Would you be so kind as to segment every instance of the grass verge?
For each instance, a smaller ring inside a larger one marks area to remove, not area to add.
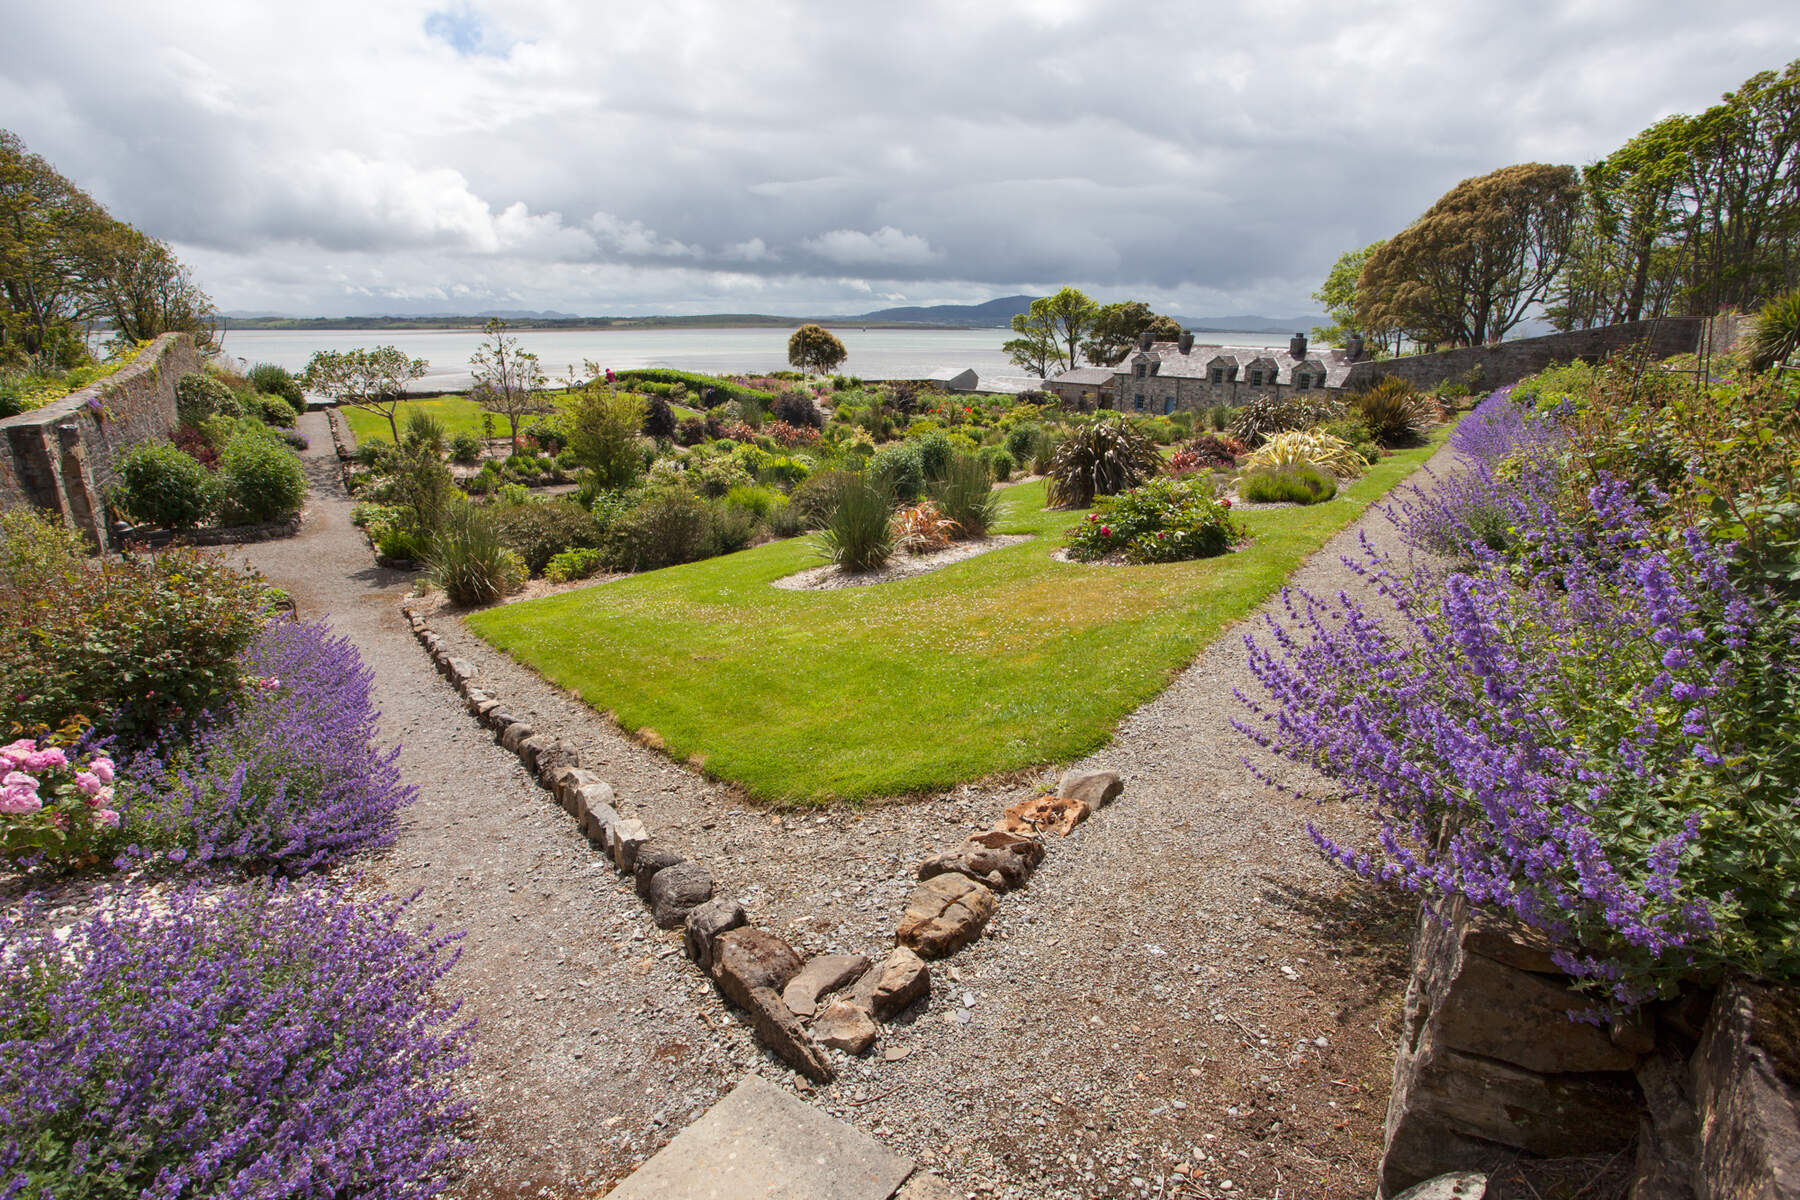
[[[989,774],[1080,758],[1102,745],[1121,718],[1153,697],[1227,626],[1251,613],[1311,553],[1424,461],[1449,434],[1447,425],[1426,445],[1383,459],[1335,500],[1312,506],[1244,512],[1253,540],[1242,552],[1187,563],[1112,568],[1052,561],[1050,556],[1080,514],[1045,510],[1042,482],[1007,489],[994,532],[1036,534],[1029,542],[991,552],[921,576],[865,588],[797,592],[771,588],[770,582],[817,562],[808,538],[799,538],[596,587],[478,612],[467,619],[473,632],[633,730],[653,729],[674,759],[703,758],[706,771],[769,803],[806,804],[938,790]]]

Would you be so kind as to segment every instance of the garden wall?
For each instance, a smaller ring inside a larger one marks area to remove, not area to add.
[[[203,360],[190,335],[172,333],[164,335],[142,351],[133,363],[103,380],[41,408],[0,420],[0,508],[28,504],[58,515],[64,523],[82,531],[97,548],[115,549],[107,526],[105,496],[115,479],[117,464],[126,451],[139,443],[167,438],[177,423],[175,383],[182,376],[200,371]]]
[[[1358,390],[1385,376],[1401,377],[1424,389],[1460,377],[1479,367],[1478,389],[1489,389],[1514,383],[1553,364],[1581,360],[1593,362],[1648,341],[1652,360],[1696,352],[1711,322],[1701,317],[1670,317],[1514,340],[1497,344],[1382,360],[1365,360],[1353,364],[1343,386]],[[1720,351],[1728,347],[1736,326],[1721,332]]]
[[[1800,993],[1740,981],[1646,1006],[1631,1020],[1602,1025],[1570,1018],[1590,1006],[1553,962],[1550,947],[1528,931],[1470,915],[1458,905],[1447,924],[1427,914],[1421,918],[1403,1014],[1380,1178],[1381,1195],[1391,1197],[1438,1175],[1517,1167],[1522,1160],[1596,1175],[1613,1163],[1628,1162],[1632,1200],[1786,1200],[1800,1196]]]

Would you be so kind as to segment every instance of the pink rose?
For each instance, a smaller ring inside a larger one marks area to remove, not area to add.
[[[8,784],[0,788],[0,814],[13,816],[28,815],[41,810],[42,802],[35,789]]]
[[[90,797],[94,796],[102,789],[102,782],[96,774],[88,771],[77,772],[75,779],[76,786],[86,795]]]
[[[16,770],[10,771],[0,778],[0,787],[12,788],[16,787],[25,788],[35,793],[39,786],[39,781],[33,776]]]
[[[110,828],[117,828],[120,822],[120,815],[116,811],[104,809],[94,813],[94,820],[96,824]]]
[[[113,782],[115,777],[115,767],[113,762],[110,758],[103,756],[97,756],[89,764],[89,770],[98,777],[103,784],[109,784]]]
[[[53,747],[34,752],[26,756],[23,764],[27,770],[41,771],[66,766],[68,762],[67,755],[62,749]]]

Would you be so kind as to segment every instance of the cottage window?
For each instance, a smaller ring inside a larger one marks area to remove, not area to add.
[[[1211,374],[1211,382],[1214,384],[1222,384],[1225,380],[1225,372],[1223,368],[1213,368]]]
[[[1141,392],[1135,394],[1134,401],[1134,408],[1138,411],[1143,411],[1146,406],[1145,395]]]
[[[1147,373],[1147,365],[1141,361],[1136,367],[1136,376],[1141,379],[1146,377]]]
[[[1253,387],[1261,386],[1263,382],[1263,371],[1252,369],[1249,374],[1249,384]]]
[[[1303,391],[1308,390],[1310,384],[1311,376],[1304,373],[1297,373],[1294,377],[1294,384],[1297,390]]]
[[[1172,415],[1175,405],[1174,399],[1165,397],[1163,411],[1164,415]]]

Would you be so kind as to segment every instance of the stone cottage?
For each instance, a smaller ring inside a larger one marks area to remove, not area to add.
[[[1258,395],[1327,390],[1341,394],[1362,351],[1357,339],[1346,349],[1309,350],[1307,337],[1296,334],[1285,351],[1274,347],[1196,344],[1192,333],[1183,333],[1177,342],[1155,342],[1147,334],[1121,362],[1110,368],[1079,368],[1047,381],[1044,386],[1066,402],[1098,401],[1098,406],[1145,414],[1162,414],[1244,404]]]

